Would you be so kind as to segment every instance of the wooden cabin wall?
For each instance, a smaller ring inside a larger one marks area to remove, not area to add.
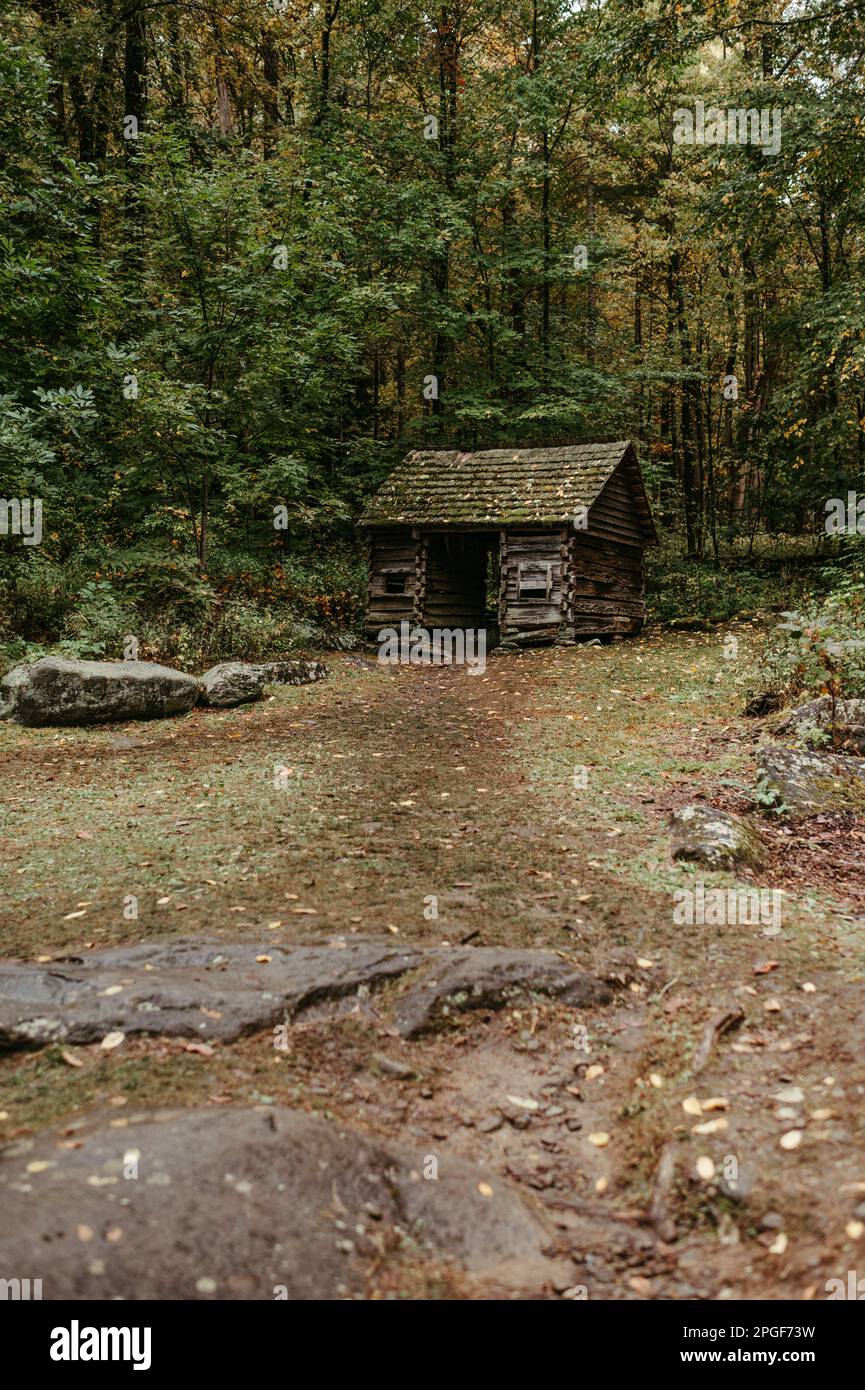
[[[552,639],[561,623],[566,567],[566,528],[557,527],[548,530],[506,529],[500,543],[501,567],[501,605],[500,616],[501,636],[505,638],[547,631]],[[518,586],[520,562],[550,563],[552,584],[548,603],[538,599],[520,600]]]
[[[403,618],[411,621],[415,614],[416,593],[418,586],[418,562],[419,546],[411,527],[371,530],[369,541],[369,577],[366,627],[368,634],[375,636],[381,627],[398,625]],[[387,593],[387,578],[389,574],[405,574],[404,593],[393,594]]]
[[[569,539],[569,568],[572,580],[566,619],[575,636],[628,634],[640,631],[645,618],[643,550],[644,539],[632,492],[620,467],[609,480],[589,511],[587,530],[574,529]]]

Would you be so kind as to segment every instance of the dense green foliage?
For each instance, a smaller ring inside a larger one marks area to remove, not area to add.
[[[789,572],[776,566],[767,587],[759,547],[766,534],[821,537],[826,500],[862,486],[865,443],[865,238],[862,0],[669,2],[459,0],[432,12],[400,0],[244,0],[232,9],[215,0],[36,0],[5,7],[0,55],[0,494],[44,499],[44,539],[38,548],[0,536],[0,639],[9,655],[49,641],[89,654],[111,653],[131,625],[153,655],[261,650],[352,625],[360,607],[363,569],[352,526],[361,500],[406,448],[632,437],[638,444],[660,526],[690,561],[656,566],[655,615],[726,617],[784,601]],[[780,146],[677,144],[675,111],[694,103],[780,112]]]

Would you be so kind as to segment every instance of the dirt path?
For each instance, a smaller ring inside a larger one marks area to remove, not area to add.
[[[672,807],[697,798],[744,810],[753,780],[754,726],[741,718],[750,636],[742,630],[738,661],[725,661],[721,636],[666,636],[600,647],[493,656],[483,676],[456,670],[381,669],[365,658],[335,658],[333,679],[315,687],[285,690],[260,707],[106,731],[0,731],[3,956],[35,958],[175,935],[315,942],[353,934],[416,944],[543,946],[621,985],[612,1005],[577,1015],[556,1002],[467,1015],[445,1032],[420,1042],[402,1043],[384,1018],[314,1017],[293,1029],[289,1051],[275,1054],[269,1034],[203,1053],[179,1041],[129,1041],[115,1053],[79,1047],[71,1065],[58,1048],[0,1060],[0,1137],[17,1138],[93,1105],[280,1104],[315,1110],[433,1154],[440,1143],[509,1177],[546,1210],[566,1275],[554,1287],[515,1284],[519,1297],[825,1297],[824,1283],[863,1263],[865,1195],[862,952],[861,824],[766,825],[771,867],[755,879],[703,874],[670,862],[666,818]],[[784,889],[782,933],[767,939],[762,926],[677,924],[673,893],[703,883]],[[368,1293],[435,1293],[403,1257],[370,1261]],[[745,1019],[719,1039],[697,1075],[695,1059],[709,1021],[740,1009]],[[412,1064],[416,1079],[380,1074],[379,1053]],[[484,1294],[444,1273],[442,1291]]]

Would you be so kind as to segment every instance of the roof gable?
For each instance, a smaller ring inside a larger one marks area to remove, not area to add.
[[[545,523],[568,523],[579,507],[590,507],[627,453],[634,464],[627,469],[632,488],[635,471],[641,495],[634,500],[647,538],[655,537],[639,473],[629,440],[536,449],[499,449],[470,452],[423,450],[413,451],[403,460],[368,502],[361,519],[361,525],[495,525]]]

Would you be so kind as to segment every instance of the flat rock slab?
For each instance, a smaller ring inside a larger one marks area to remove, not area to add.
[[[741,867],[758,868],[764,862],[765,848],[758,834],[740,817],[726,811],[699,804],[691,804],[678,809],[672,813],[670,820],[672,835],[671,853],[674,859],[694,862],[718,870]]]
[[[277,944],[221,943],[182,939],[66,958],[46,964],[0,963],[0,1047],[24,1047],[58,1041],[89,1044],[114,1031],[229,1041],[283,1020],[324,999],[353,994],[362,986],[374,988],[422,963],[419,954],[376,943],[350,942],[342,950],[331,946],[283,947]]]
[[[256,668],[262,675],[265,683],[297,685],[314,682],[326,678],[329,673],[327,666],[322,662],[314,660],[288,660],[262,663],[258,663]]]
[[[865,759],[848,756],[811,752],[793,748],[764,745],[758,750],[757,761],[764,787],[775,793],[779,803],[795,816],[801,817],[841,811],[853,811],[865,815]]]
[[[415,1037],[443,1025],[453,1014],[480,1007],[497,1008],[520,996],[553,995],[578,1007],[610,998],[610,987],[547,952],[480,948],[400,949],[389,943],[355,940],[301,947],[182,939],[57,959],[49,963],[0,962],[0,1048],[18,1049],[58,1042],[80,1044],[99,1042],[109,1033],[168,1035],[223,1042],[288,1021],[317,1005],[366,994],[410,972],[421,972],[396,999],[396,1024],[404,1037]]]
[[[42,1278],[44,1299],[332,1299],[364,1293],[365,1273],[380,1262],[380,1240],[397,1226],[402,1234],[391,1241],[413,1263],[452,1261],[466,1272],[512,1287],[542,1287],[550,1279],[566,1285],[570,1266],[543,1256],[551,1235],[541,1217],[503,1179],[420,1139],[415,1146],[388,1142],[315,1115],[274,1107],[150,1112],[125,1116],[122,1129],[99,1115],[75,1122],[71,1149],[68,1126],[14,1142],[0,1153],[0,1269],[22,1278]],[[437,1161],[437,1178],[423,1177],[431,1156]]]
[[[8,673],[0,684],[0,715],[29,727],[101,724],[118,721],[161,718],[185,712],[192,708],[198,696],[198,683],[194,677],[158,664],[134,661],[105,662],[68,660],[60,657],[45,657],[33,662],[20,664]]]

